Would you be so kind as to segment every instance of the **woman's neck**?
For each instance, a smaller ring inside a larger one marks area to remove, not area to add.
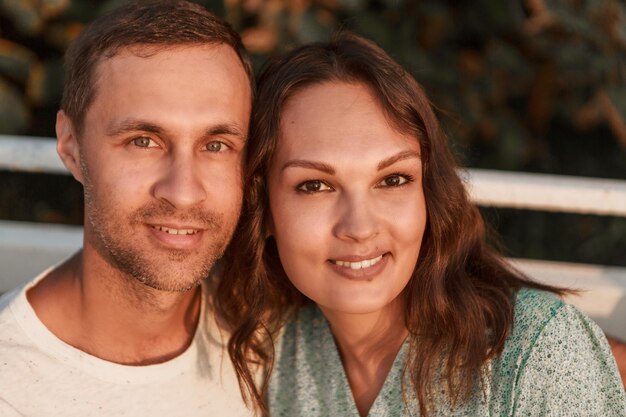
[[[342,361],[359,414],[363,417],[367,415],[383,385],[397,355],[408,334],[404,320],[403,302],[399,298],[382,310],[373,313],[361,314],[352,314],[333,311],[320,307],[330,324],[332,332],[337,344]]]

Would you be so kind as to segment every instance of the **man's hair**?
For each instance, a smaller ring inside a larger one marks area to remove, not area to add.
[[[556,288],[532,282],[511,268],[496,250],[487,243],[486,227],[477,208],[470,202],[463,183],[456,170],[457,166],[430,102],[421,87],[411,75],[373,42],[349,33],[336,35],[331,42],[306,45],[273,60],[260,75],[248,144],[242,217],[224,259],[223,279],[218,284],[215,299],[217,312],[233,329],[229,350],[244,394],[263,411],[268,411],[265,396],[274,358],[273,341],[280,327],[300,305],[311,302],[292,285],[283,269],[275,241],[271,234],[267,177],[280,140],[281,115],[286,102],[295,95],[310,87],[326,83],[345,83],[366,86],[377,100],[391,125],[401,132],[411,134],[420,145],[422,162],[423,188],[427,209],[427,222],[417,263],[410,281],[402,294],[406,302],[404,321],[409,331],[410,346],[405,372],[411,383],[406,393],[415,392],[422,417],[432,413],[435,372],[442,372],[451,400],[457,402],[467,399],[479,382],[480,370],[487,360],[501,353],[513,321],[513,297],[518,288],[527,287],[563,292]],[[266,371],[260,388],[256,386],[255,362],[260,362]]]
[[[150,53],[154,53],[163,48],[183,45],[188,46],[211,44],[224,44],[230,46],[237,54],[248,76],[252,90],[254,87],[254,77],[250,60],[238,34],[228,24],[200,5],[185,0],[160,0],[156,1],[137,1],[116,9],[109,13],[98,18],[90,24],[85,29],[69,47],[65,57],[66,72],[61,107],[72,121],[78,135],[82,133],[85,115],[96,94],[96,69],[101,60],[113,57],[123,49],[134,46],[150,46]]]

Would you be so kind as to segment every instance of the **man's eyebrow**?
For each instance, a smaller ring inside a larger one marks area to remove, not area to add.
[[[290,167],[297,167],[316,170],[326,173],[330,175],[335,175],[335,169],[329,165],[321,162],[305,160],[291,160],[284,164],[280,171],[282,171]]]
[[[114,136],[130,132],[142,131],[145,132],[156,133],[158,134],[163,132],[163,129],[156,124],[140,120],[128,119],[110,126],[106,130],[106,134],[109,136]]]
[[[243,133],[239,126],[232,124],[224,123],[213,126],[206,131],[206,136],[210,137],[220,135],[229,135],[237,137],[244,141],[246,140],[246,136]]]
[[[378,171],[382,170],[394,164],[399,161],[414,158],[421,159],[421,156],[419,152],[411,150],[402,151],[383,160],[379,163],[377,167]]]
[[[167,132],[164,129],[158,125],[147,121],[132,119],[128,119],[107,127],[106,134],[110,136],[114,136],[131,132],[148,132],[158,134],[163,134]],[[241,129],[235,124],[222,123],[209,127],[205,132],[204,136],[211,137],[219,135],[230,135],[239,138],[244,142],[246,138]]]

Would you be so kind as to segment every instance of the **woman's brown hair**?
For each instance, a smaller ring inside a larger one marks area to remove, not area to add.
[[[265,413],[269,412],[264,399],[273,362],[273,339],[292,311],[309,301],[293,287],[282,268],[273,238],[269,236],[267,175],[278,143],[281,112],[286,100],[298,92],[313,85],[330,82],[358,83],[367,86],[378,100],[390,122],[402,132],[411,134],[420,142],[423,164],[423,187],[427,208],[427,223],[416,268],[403,294],[406,298],[405,322],[410,334],[410,348],[405,369],[423,416],[433,407],[429,400],[435,373],[441,373],[447,382],[451,400],[457,402],[468,398],[478,380],[483,363],[501,352],[512,325],[515,292],[522,287],[557,290],[528,280],[510,267],[502,257],[488,245],[485,226],[478,210],[468,199],[464,185],[458,175],[455,162],[431,105],[422,89],[412,76],[375,44],[354,34],[342,33],[329,42],[303,46],[271,62],[260,76],[252,119],[245,179],[244,206],[240,223],[225,257],[223,277],[217,289],[215,302],[219,313],[233,329],[229,349],[243,392]],[[260,386],[255,385],[254,368],[260,364],[264,372]]]

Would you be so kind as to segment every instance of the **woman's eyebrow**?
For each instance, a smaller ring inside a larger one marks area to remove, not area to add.
[[[383,160],[379,163],[377,169],[379,171],[392,165],[397,162],[402,160],[414,158],[421,159],[421,156],[419,152],[412,150],[408,150],[406,151],[402,151]]]
[[[290,160],[283,165],[281,171],[283,171],[287,168],[292,167],[297,167],[317,170],[326,173],[330,175],[335,175],[335,169],[329,165],[321,162],[305,160]]]
[[[283,165],[281,171],[291,167],[297,167],[317,170],[331,175],[335,175],[335,169],[328,164],[316,161],[302,160],[290,160]],[[419,152],[411,150],[402,151],[383,160],[378,164],[377,169],[379,171],[394,164],[399,161],[412,158],[421,159],[421,156]]]

